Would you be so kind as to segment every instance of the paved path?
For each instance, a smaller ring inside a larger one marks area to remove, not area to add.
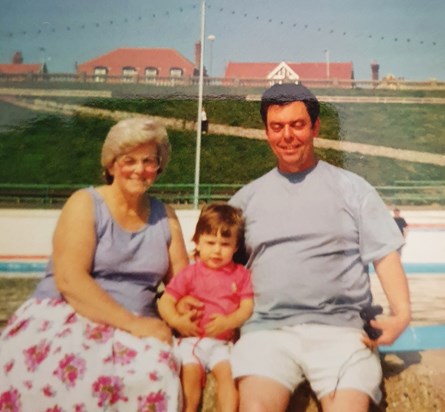
[[[335,141],[320,137],[315,140],[316,147],[327,149],[331,149],[344,152],[352,152],[370,156],[388,157],[388,158],[412,162],[430,164],[441,166],[445,166],[445,155],[425,152],[407,150],[366,144],[343,141]],[[90,108],[78,105],[64,104],[46,100],[38,99],[24,99],[12,96],[0,96],[0,99],[8,103],[33,110],[60,113],[68,115],[78,113],[111,117],[116,120],[135,116],[136,113],[120,111],[111,111],[103,109]],[[261,140],[265,139],[264,131],[260,129],[253,129],[214,124],[209,124],[209,134],[227,135]],[[156,116],[150,116],[163,122],[167,127],[178,130],[195,130],[195,122],[171,118],[164,118]]]

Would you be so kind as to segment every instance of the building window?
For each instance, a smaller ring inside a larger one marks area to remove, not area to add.
[[[170,71],[170,76],[173,77],[182,77],[183,73],[183,70],[180,68],[171,68]]]
[[[99,82],[105,82],[108,73],[108,69],[105,67],[95,67],[94,70],[94,81]]]
[[[150,78],[157,77],[159,72],[157,68],[153,67],[147,67],[145,70],[145,76],[146,78]]]
[[[133,67],[124,67],[122,71],[123,77],[123,81],[126,82],[133,82],[135,81],[137,76],[137,72],[135,68]]]

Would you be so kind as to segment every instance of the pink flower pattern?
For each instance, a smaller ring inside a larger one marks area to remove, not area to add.
[[[178,361],[171,351],[161,351],[160,354],[159,358],[159,362],[167,364],[171,371],[175,373],[177,373],[178,372],[180,367]]]
[[[33,382],[30,380],[25,380],[24,379],[23,384],[27,389],[32,389],[33,385]]]
[[[83,377],[85,372],[86,368],[85,360],[73,354],[66,354],[64,358],[60,361],[57,369],[52,373],[56,376],[64,383],[67,388],[74,387],[77,380]]]
[[[16,336],[16,335],[27,327],[30,321],[30,319],[28,318],[18,322],[18,324],[13,327],[9,331],[7,335],[8,339],[10,337]]]
[[[138,397],[138,407],[137,412],[167,412],[167,398],[165,392],[160,391],[156,393],[151,393],[146,397]]]
[[[42,389],[42,393],[43,393],[45,397],[50,397],[50,398],[55,396],[55,392],[51,385],[47,384]]]
[[[121,400],[125,401],[129,400],[122,394],[124,387],[124,385],[121,378],[116,376],[100,376],[93,384],[93,396],[99,398],[98,403],[98,407],[114,405],[117,402]]]
[[[88,324],[86,329],[85,336],[88,339],[93,340],[99,343],[103,343],[108,341],[112,336],[113,332],[113,330],[110,326],[100,324],[92,326]]]
[[[45,341],[47,340],[43,340],[37,344],[30,347],[24,350],[25,361],[28,369],[28,371],[34,372],[39,365],[45,360],[49,352],[50,348],[50,344]]]
[[[20,412],[38,410],[45,412],[76,412],[109,411],[115,408],[122,410],[160,412],[178,410],[178,396],[180,388],[178,363],[172,352],[163,344],[152,338],[138,338],[108,326],[96,324],[76,314],[65,301],[58,299],[39,301],[31,298],[32,304],[26,302],[27,310],[19,309],[13,317],[14,321],[4,329],[0,339],[2,350],[0,354],[0,412]]]
[[[160,379],[159,375],[158,375],[157,371],[153,371],[151,372],[150,372],[148,376],[150,381],[156,381]]]
[[[0,396],[0,411],[9,412],[21,412],[20,394],[19,393],[17,389],[13,388],[3,393]]]
[[[122,365],[130,364],[137,355],[136,351],[124,345],[119,341],[113,344],[113,354],[104,360],[105,363],[113,362]]]
[[[44,321],[43,321],[41,326],[38,331],[40,332],[44,332],[44,331],[48,330],[51,325],[51,322],[47,320],[46,320]]]
[[[56,335],[59,338],[64,338],[71,334],[72,332],[70,327],[67,327],[63,329]]]
[[[64,411],[60,406],[56,405],[55,405],[51,407],[46,409],[45,412],[64,412]]]
[[[14,366],[14,360],[12,360],[8,362],[4,365],[4,371],[5,375],[9,373],[12,369]]]

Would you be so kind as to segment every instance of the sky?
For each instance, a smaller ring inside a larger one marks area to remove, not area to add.
[[[445,1],[440,0],[206,0],[204,63],[210,75],[223,78],[227,62],[352,62],[356,80],[371,80],[371,62],[375,60],[380,66],[380,78],[390,74],[406,80],[423,81],[434,79],[445,82]],[[46,63],[50,73],[75,73],[75,63],[82,63],[120,47],[154,47],[175,49],[194,62],[194,44],[201,38],[201,0],[0,0],[0,63],[9,63],[15,51],[22,51],[25,63]]]

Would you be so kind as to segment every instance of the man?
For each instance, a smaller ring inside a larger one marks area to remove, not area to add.
[[[404,237],[405,239],[407,234],[407,229],[408,225],[405,219],[401,216],[400,211],[398,208],[393,209],[394,219],[400,231]]]
[[[244,187],[229,202],[243,210],[246,223],[246,242],[250,256],[248,264],[251,270],[255,296],[254,314],[243,327],[241,339],[234,346],[232,364],[234,375],[238,381],[240,396],[240,411],[285,411],[293,391],[306,378],[319,398],[323,411],[359,412],[368,410],[370,399],[379,404],[382,373],[378,355],[373,347],[394,342],[410,322],[410,306],[407,282],[397,251],[405,241],[376,191],[363,179],[352,173],[330,165],[318,159],[314,150],[314,141],[320,129],[319,103],[314,95],[301,84],[275,84],[262,95],[261,112],[268,142],[277,160],[277,167]],[[360,311],[372,304],[368,269],[369,263],[373,263],[390,305],[392,314],[370,322],[373,327],[381,330],[381,336],[374,341],[364,335]]]

